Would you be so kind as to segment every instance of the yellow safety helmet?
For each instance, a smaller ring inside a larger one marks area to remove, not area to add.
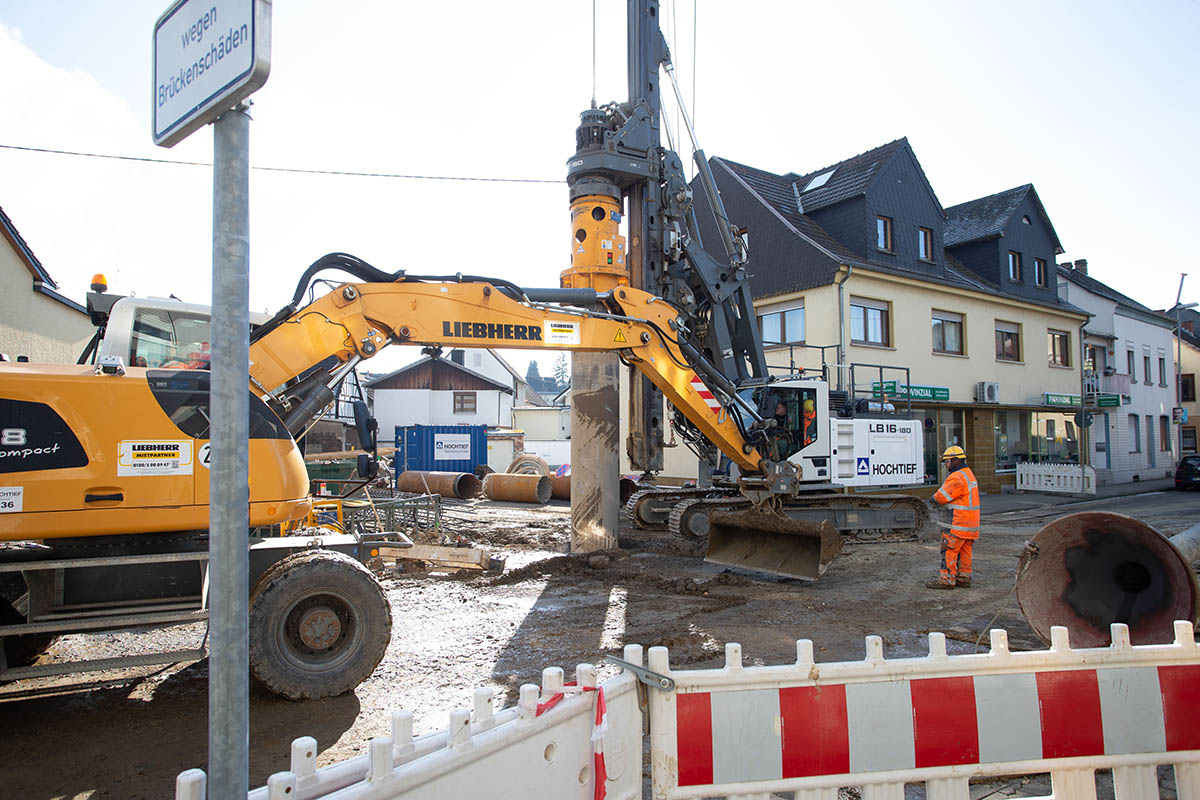
[[[944,451],[941,457],[942,462],[952,459],[966,459],[966,454],[963,448],[957,445],[952,445]]]
[[[805,399],[803,405],[803,410],[806,412],[813,412],[815,409],[815,405],[813,399]]]

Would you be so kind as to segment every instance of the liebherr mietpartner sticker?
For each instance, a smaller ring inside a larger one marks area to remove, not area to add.
[[[573,345],[579,345],[581,342],[580,323],[576,322],[553,321],[547,320],[543,327],[543,336],[546,343]]]
[[[193,444],[191,440],[140,440],[119,442],[118,476],[140,476],[191,475],[193,471]]]

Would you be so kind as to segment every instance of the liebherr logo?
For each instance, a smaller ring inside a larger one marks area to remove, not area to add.
[[[542,341],[542,330],[540,326],[532,325],[482,323],[475,322],[442,321],[443,336],[458,338],[491,339],[521,340],[528,341]]]

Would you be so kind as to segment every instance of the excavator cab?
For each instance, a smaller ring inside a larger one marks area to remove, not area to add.
[[[784,461],[820,440],[821,415],[817,408],[817,391],[815,387],[772,386],[743,391],[743,397],[757,407],[763,419],[774,422],[774,427],[768,429],[771,453],[770,459],[774,461]]]

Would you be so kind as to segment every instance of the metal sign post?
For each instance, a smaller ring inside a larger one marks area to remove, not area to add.
[[[153,136],[155,143],[169,148],[209,122],[214,122],[210,432],[209,604],[210,608],[209,682],[208,797],[217,798],[245,797],[248,789],[249,758],[248,573],[249,493],[248,478],[249,352],[248,270],[249,266],[249,117],[244,100],[265,82],[269,72],[271,0],[178,0],[157,20],[154,33]]]

